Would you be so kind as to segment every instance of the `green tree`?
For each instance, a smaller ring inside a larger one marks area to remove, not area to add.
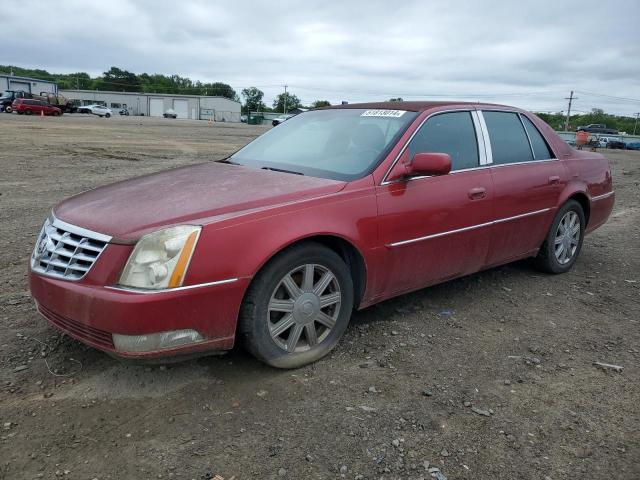
[[[279,112],[285,112],[291,109],[301,107],[301,103],[298,97],[288,92],[278,95],[273,102],[273,107],[274,111]]]
[[[251,87],[243,89],[241,93],[245,100],[244,112],[248,114],[249,112],[254,111],[264,111],[265,105],[262,101],[264,94],[261,90],[255,87]]]
[[[331,106],[331,104],[329,101],[325,100],[317,100],[312,104],[312,108],[319,108]]]
[[[239,98],[234,89],[230,85],[220,82],[208,83],[200,84],[200,82],[197,82],[200,95],[221,96],[232,100],[239,101]]]
[[[98,78],[94,83],[93,87],[98,90],[129,91],[136,92],[141,91],[140,79],[135,74],[117,67],[112,66],[108,71],[104,72],[103,76]]]

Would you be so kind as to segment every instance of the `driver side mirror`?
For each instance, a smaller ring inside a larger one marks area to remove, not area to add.
[[[450,155],[445,153],[417,153],[410,164],[406,165],[407,176],[436,175],[445,175],[451,172],[451,162]]]

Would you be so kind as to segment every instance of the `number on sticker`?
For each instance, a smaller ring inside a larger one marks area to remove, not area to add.
[[[392,110],[381,109],[377,110],[367,110],[360,115],[363,117],[391,117],[395,118],[400,117],[407,111],[397,110]]]

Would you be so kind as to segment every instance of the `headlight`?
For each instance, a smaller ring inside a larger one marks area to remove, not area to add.
[[[119,284],[123,286],[145,289],[161,289],[178,287],[182,284],[200,233],[201,227],[185,225],[173,227],[145,235],[139,240],[129,258],[119,280]]]

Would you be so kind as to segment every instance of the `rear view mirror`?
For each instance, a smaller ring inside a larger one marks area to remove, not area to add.
[[[450,155],[445,153],[417,153],[410,164],[406,166],[408,176],[437,175],[443,175],[448,174],[451,170],[451,162]]]

